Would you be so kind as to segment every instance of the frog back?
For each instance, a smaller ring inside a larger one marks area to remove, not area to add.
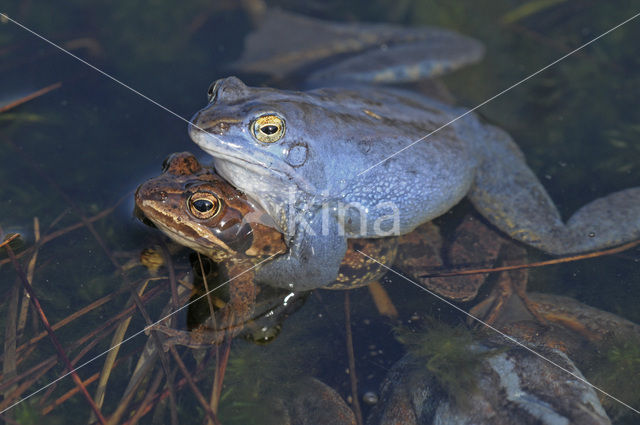
[[[473,181],[478,161],[478,147],[472,134],[482,125],[472,114],[456,119],[466,111],[407,91],[386,88],[373,91],[364,87],[347,92],[335,89],[326,89],[313,92],[322,98],[331,99],[331,106],[322,110],[325,120],[324,137],[319,134],[309,136],[313,143],[310,158],[324,159],[325,187],[325,193],[334,194],[347,210],[345,228],[348,237],[370,237],[403,234],[447,211],[466,195]],[[391,233],[385,233],[380,227],[386,216],[386,230],[396,226]],[[361,214],[366,214],[366,226],[362,227]],[[338,164],[330,162],[327,158],[341,158]],[[317,174],[309,173],[308,179],[312,180]],[[397,227],[393,222],[397,216]]]

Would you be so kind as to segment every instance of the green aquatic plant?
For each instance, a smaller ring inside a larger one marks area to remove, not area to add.
[[[586,374],[591,383],[599,387],[609,389],[619,399],[632,406],[640,406],[640,393],[637,388],[640,380],[640,337],[636,335],[619,335],[605,341],[593,361]],[[614,419],[633,414],[629,409],[608,397],[600,397],[603,405]]]
[[[250,424],[255,423],[276,424],[282,416],[278,407],[278,397],[269,389],[278,388],[276,380],[279,378],[286,382],[289,370],[277,361],[279,356],[271,354],[269,347],[258,346],[244,343],[235,346],[230,357],[225,376],[225,387],[220,400],[220,417],[224,419],[224,423],[235,424]]]
[[[613,129],[604,131],[604,136],[610,145],[617,151],[616,154],[598,164],[598,168],[606,171],[608,169],[620,174],[631,173],[637,170],[638,164],[638,159],[640,159],[640,147],[637,142],[640,135],[640,125],[636,124],[626,124]]]
[[[506,24],[511,24],[520,21],[541,11],[552,7],[558,4],[567,1],[565,0],[534,0],[522,4],[503,15],[502,22]]]
[[[482,362],[487,356],[496,354],[496,350],[482,350],[475,341],[472,331],[463,326],[451,326],[435,321],[430,323],[427,329],[415,332],[407,329],[401,328],[396,329],[396,338],[416,360],[419,364],[425,366],[425,371],[432,375],[440,386],[447,394],[452,402],[458,405],[464,405],[468,394],[474,392],[477,387],[477,372]]]
[[[243,342],[238,342],[232,351],[225,376],[225,390],[222,395],[220,401],[221,408],[220,415],[224,419],[224,423],[235,424],[247,424],[256,423],[268,425],[281,423],[283,415],[282,399],[285,397],[289,383],[295,382],[300,376],[310,372],[301,363],[292,359],[285,361],[280,357],[284,354],[279,351],[275,353],[271,346],[255,345]],[[293,357],[297,357],[296,353],[292,353]]]

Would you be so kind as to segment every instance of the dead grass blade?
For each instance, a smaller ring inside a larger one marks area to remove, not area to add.
[[[122,342],[132,319],[132,315],[124,319],[118,326],[114,334],[102,369],[97,387],[94,396],[94,401],[98,407],[102,408],[106,391],[107,384],[120,349],[120,345]],[[137,293],[142,296],[150,280],[145,280],[140,286]],[[131,299],[125,304],[128,306],[133,305],[133,299]]]
[[[4,246],[9,244],[14,240],[20,237],[20,234],[15,233],[8,236],[5,240],[0,243],[0,248],[4,247]],[[7,262],[11,261],[7,259]],[[2,264],[1,262],[0,265]]]
[[[6,379],[14,378],[17,374],[16,348],[17,342],[17,323],[18,319],[19,289],[17,281],[13,286],[9,299],[9,304],[7,312],[5,327],[4,352],[3,363],[3,377]],[[2,393],[4,399],[7,399],[9,394],[15,389],[15,386],[10,386]]]
[[[74,387],[58,398],[53,402],[42,409],[41,413],[43,416],[49,413],[61,405],[75,395],[79,391],[78,387]],[[100,373],[96,372],[91,376],[87,379],[83,381],[84,385],[87,386],[92,383],[99,379]],[[114,363],[114,367],[120,365],[137,353],[134,351],[119,359]]]
[[[543,261],[530,263],[487,268],[462,269],[443,272],[437,272],[424,274],[419,276],[421,278],[428,278],[467,275],[515,270],[540,267],[571,262],[600,257],[619,253],[640,245],[640,240],[636,240],[613,248],[582,254],[564,257]]]
[[[38,252],[38,246],[40,239],[40,229],[38,217],[34,217],[34,233],[35,243],[34,252],[28,264],[27,271],[27,280],[33,285],[34,280],[33,279]],[[18,317],[17,332],[18,335],[22,335],[26,324],[29,302],[28,295],[25,290],[20,307],[20,312]]]
[[[27,102],[59,88],[62,84],[62,82],[57,82],[36,91],[30,94],[8,104],[0,107],[0,113],[3,113],[12,109]]]
[[[210,404],[211,408],[217,415],[218,411],[220,397],[222,393],[222,389],[224,377],[229,358],[232,338],[230,334],[233,331],[228,331],[222,343],[223,349],[222,353],[220,353],[220,347],[216,345],[215,350],[216,366],[214,376],[214,380],[210,400]],[[233,324],[233,319],[229,322]]]

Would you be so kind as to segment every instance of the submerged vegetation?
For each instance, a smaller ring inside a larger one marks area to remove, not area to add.
[[[453,402],[464,407],[470,393],[474,392],[477,387],[477,373],[482,362],[487,357],[498,353],[500,351],[481,349],[472,331],[461,325],[453,327],[433,320],[423,329],[413,331],[402,328],[396,328],[396,337],[405,347],[407,351],[424,370],[424,377],[431,374]]]
[[[222,393],[220,415],[225,424],[252,424],[277,425],[281,424],[286,401],[291,399],[297,394],[302,393],[305,389],[300,387],[308,378],[317,374],[320,360],[329,358],[334,347],[321,341],[323,333],[321,326],[309,324],[309,328],[304,330],[297,328],[282,334],[272,342],[265,345],[239,341],[235,343],[230,356],[225,377],[225,388]]]
[[[595,385],[601,388],[605,388],[617,398],[634,407],[640,406],[640,393],[637,388],[640,381],[640,335],[628,334],[630,335],[621,335],[607,339],[601,344],[598,352],[585,371],[585,375]],[[601,396],[601,402],[614,419],[624,417],[633,420],[636,414],[608,397]]]

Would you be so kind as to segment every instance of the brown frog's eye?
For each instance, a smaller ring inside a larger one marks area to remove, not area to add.
[[[285,123],[283,119],[276,115],[264,115],[255,119],[251,125],[251,131],[254,137],[259,141],[263,143],[273,143],[279,140],[284,136],[285,130]]]
[[[203,219],[209,219],[214,217],[221,211],[222,201],[214,195],[207,192],[197,192],[189,197],[188,206],[190,211],[196,218]]]
[[[216,81],[210,85],[207,92],[207,98],[209,103],[213,103],[216,100],[217,96],[219,81]]]

